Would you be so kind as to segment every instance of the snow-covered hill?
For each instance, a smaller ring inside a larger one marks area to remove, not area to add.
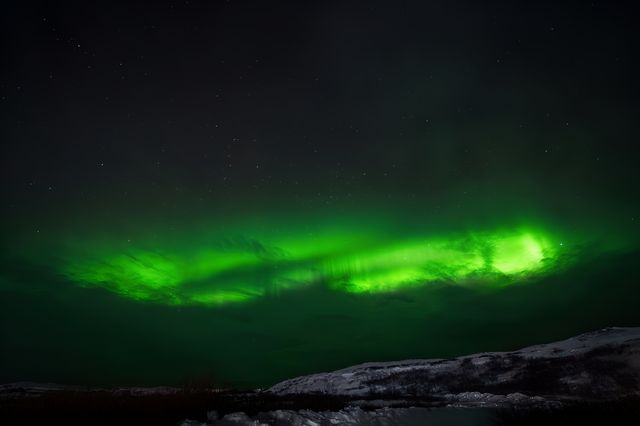
[[[507,399],[523,402],[534,397],[548,399],[579,398],[618,398],[623,396],[640,395],[640,328],[622,328],[614,327],[584,334],[563,341],[533,346],[511,352],[487,352],[451,359],[410,360],[395,362],[367,363],[332,372],[315,374],[287,380],[271,387],[268,392],[281,395],[318,393],[356,397],[387,396],[410,397],[436,397],[449,402],[469,405],[474,402],[501,401]]]
[[[209,408],[206,423],[185,420],[182,425],[269,425],[378,424],[382,425],[458,424],[487,424],[493,408],[514,407],[530,409],[569,406],[574,402],[596,401],[610,403],[614,400],[635,401],[640,400],[640,327],[624,328],[614,327],[584,334],[563,341],[533,346],[510,352],[487,352],[450,359],[407,360],[395,362],[367,363],[335,371],[294,378],[277,384],[265,391],[221,394]],[[163,396],[165,402],[189,397],[181,389],[168,387],[142,388],[133,387],[110,389],[25,382],[0,385],[0,402],[8,406],[26,406],[25,401],[37,401],[42,396],[61,395],[66,397],[49,401],[86,401],[86,394],[95,392],[96,400],[117,402],[143,399],[138,396]],[[255,413],[255,406],[268,408],[251,417],[238,409]],[[311,406],[322,407],[323,411],[313,411]]]

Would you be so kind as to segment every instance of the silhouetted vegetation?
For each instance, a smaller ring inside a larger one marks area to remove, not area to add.
[[[181,388],[185,393],[202,392],[214,392],[232,388],[230,386],[218,381],[214,373],[209,372],[193,375],[189,375],[184,377],[181,383]]]

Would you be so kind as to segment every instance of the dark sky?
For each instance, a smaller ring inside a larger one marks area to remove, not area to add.
[[[475,351],[510,349],[608,325],[637,325],[639,229],[638,70],[635,15],[630,1],[359,1],[8,2],[3,7],[0,82],[1,173],[0,324],[0,381],[31,380],[95,384],[173,384],[190,375],[210,373],[235,386],[263,386],[290,376],[375,360],[458,355]]]

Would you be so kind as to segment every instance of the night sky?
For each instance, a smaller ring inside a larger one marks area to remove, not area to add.
[[[239,387],[265,386],[289,377],[371,361],[456,356],[481,351],[514,349],[603,327],[640,325],[640,190],[636,20],[630,3],[611,1],[386,1],[233,1],[9,2],[3,7],[0,82],[1,173],[0,308],[0,383],[25,380],[105,386],[179,384],[190,376],[214,376],[217,383]]]

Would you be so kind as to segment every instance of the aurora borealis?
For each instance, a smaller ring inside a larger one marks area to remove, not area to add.
[[[292,376],[344,367],[359,362],[456,356],[473,352],[514,349],[608,326],[636,326],[640,321],[639,208],[635,55],[630,42],[635,24],[623,6],[586,2],[279,2],[72,2],[61,5],[38,2],[8,5],[2,75],[0,83],[2,185],[0,267],[0,383],[24,380],[112,386],[180,384],[185,377],[212,374],[222,384],[238,387],[263,387]]]
[[[72,282],[88,286],[101,286],[134,300],[155,300],[170,304],[220,304],[245,301],[273,292],[321,283],[337,290],[355,293],[382,293],[443,281],[458,284],[473,280],[479,285],[497,282],[514,282],[523,277],[546,271],[557,265],[561,242],[552,243],[544,233],[524,230],[507,232],[484,232],[412,241],[395,241],[387,245],[379,243],[379,236],[339,232],[318,237],[303,237],[280,245],[276,239],[272,245],[245,238],[214,241],[207,246],[190,246],[178,251],[167,250],[147,243],[148,249],[134,247],[89,249],[70,257],[60,267],[60,273]]]

